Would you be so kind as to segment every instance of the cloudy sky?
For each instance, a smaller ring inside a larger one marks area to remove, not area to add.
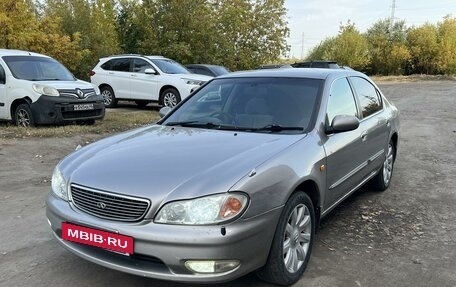
[[[357,28],[363,33],[377,20],[391,17],[391,7],[394,0],[286,0],[285,5],[288,10],[288,19],[290,31],[290,37],[287,42],[291,47],[290,56],[300,58],[303,53],[304,58],[311,48],[317,45],[327,37],[337,35],[339,28],[340,22],[346,23],[348,19],[355,23]],[[405,20],[408,27],[421,25],[427,22],[436,23],[442,20],[444,16],[449,14],[456,17],[456,0],[396,0],[395,19],[401,19]],[[301,45],[304,37],[304,46]]]

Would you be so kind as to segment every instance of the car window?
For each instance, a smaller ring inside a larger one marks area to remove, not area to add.
[[[163,58],[161,59],[149,59],[163,72],[169,74],[190,74],[190,71],[188,70],[180,64],[170,59]]]
[[[302,127],[301,132],[308,129],[311,125],[314,116],[316,103],[318,102],[319,92],[322,80],[318,79],[296,78],[271,78],[237,78],[215,79],[199,90],[167,119],[164,123],[171,122],[193,121],[206,122],[252,129],[259,128],[269,125],[277,125],[289,127]]]
[[[350,77],[352,82],[358,98],[362,112],[363,117],[367,117],[372,114],[378,111],[382,108],[381,98],[376,88],[369,82],[365,79],[360,77]]]
[[[130,64],[132,59],[128,58],[120,58],[118,59],[113,59],[111,65],[111,70],[115,71],[130,72]]]
[[[2,66],[0,64],[0,84],[5,84],[5,79],[6,81],[5,76],[5,72]]]
[[[145,70],[148,69],[153,69],[152,65],[150,64],[146,61],[142,59],[134,59],[134,63],[133,72],[140,73],[145,73]]]
[[[190,68],[189,70],[193,72],[194,73],[203,75],[212,76],[213,78],[214,74],[212,72],[206,69],[202,68]]]
[[[75,79],[73,75],[59,62],[51,58],[39,56],[4,56],[3,59],[8,66],[11,72],[15,78],[20,79],[35,81],[74,81]]]
[[[327,125],[330,125],[335,116],[340,115],[350,115],[357,116],[357,110],[355,101],[353,93],[348,81],[347,78],[341,78],[334,81],[331,88],[330,95],[328,102],[326,115]]]

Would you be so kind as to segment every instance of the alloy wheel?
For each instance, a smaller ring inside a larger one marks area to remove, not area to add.
[[[18,126],[27,127],[29,127],[31,122],[30,115],[25,109],[19,109],[16,114],[16,122]]]
[[[391,179],[393,167],[394,157],[393,151],[393,147],[390,143],[388,146],[388,150],[386,158],[383,165],[383,178],[385,185],[388,185]]]

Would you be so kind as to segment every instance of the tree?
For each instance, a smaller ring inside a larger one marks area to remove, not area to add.
[[[365,35],[369,45],[369,51],[370,65],[369,69],[371,74],[382,74],[386,75],[395,74],[403,74],[410,60],[411,56],[406,43],[407,32],[406,30],[405,21],[396,21],[392,27],[391,26],[390,19],[383,19],[373,24],[367,31]]]
[[[456,74],[456,18],[451,18],[450,16],[446,16],[442,22],[438,24],[438,51],[437,62],[438,70],[443,73],[448,74]]]
[[[407,38],[408,45],[412,56],[411,60],[412,64],[412,72],[416,73],[433,74],[438,73],[439,68],[438,61],[438,31],[436,26],[431,24],[424,24],[423,26],[411,28],[408,33]]]

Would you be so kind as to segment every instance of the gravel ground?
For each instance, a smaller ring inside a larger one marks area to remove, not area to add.
[[[353,195],[324,219],[318,232],[311,260],[307,270],[297,286],[456,286],[456,190],[456,81],[423,81],[404,83],[387,82],[380,85],[382,91],[400,108],[402,125],[398,157],[391,186],[386,192],[380,193],[364,188]],[[54,138],[0,139],[0,252],[0,286],[110,286],[191,286],[138,277],[110,270],[85,261],[67,252],[53,240],[46,222],[44,199],[50,185],[50,175],[57,162],[79,144],[83,145],[96,139],[97,135],[81,135],[69,138]],[[235,281],[217,286],[268,286],[251,274]]]

